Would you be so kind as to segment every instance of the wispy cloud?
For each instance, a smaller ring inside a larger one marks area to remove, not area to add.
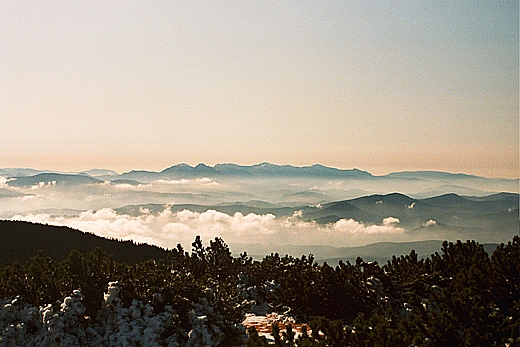
[[[10,188],[8,182],[17,180],[15,179],[17,178],[9,178],[5,176],[0,176],[0,188]]]
[[[8,186],[7,181],[7,177],[3,176],[0,176],[0,188],[7,188]]]
[[[434,220],[428,220],[427,222],[423,223],[423,226],[427,228],[429,227],[433,227],[437,225],[437,222]]]

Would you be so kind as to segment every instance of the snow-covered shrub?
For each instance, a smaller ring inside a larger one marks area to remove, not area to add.
[[[92,331],[86,329],[86,322],[84,317],[85,307],[82,302],[83,296],[79,290],[75,290],[71,295],[65,298],[59,307],[54,307],[50,304],[37,308],[27,304],[23,304],[19,298],[16,298],[10,302],[4,300],[0,312],[0,325],[2,332],[0,339],[0,345],[11,346],[53,346],[57,345],[65,347],[68,346],[83,346],[90,345],[88,334],[92,335]]]
[[[90,325],[84,315],[86,310],[82,302],[83,294],[78,290],[74,290],[72,294],[66,297],[58,307],[54,307],[50,304],[38,308],[21,302],[20,298],[2,300],[0,308],[0,346],[56,346],[65,347],[88,346],[157,346],[180,347],[178,340],[183,340],[183,332],[179,327],[175,326],[176,314],[171,306],[166,305],[161,313],[154,313],[153,307],[149,304],[134,300],[128,308],[124,308],[119,297],[121,282],[110,282],[95,323]]]
[[[224,321],[222,315],[215,311],[205,298],[201,298],[198,303],[194,303],[192,310],[188,313],[191,329],[188,335],[188,340],[186,346],[191,347],[209,347],[219,345],[226,337],[225,331],[231,330],[237,332],[239,335],[244,333],[245,329],[242,325]]]
[[[265,315],[270,313],[271,309],[268,302],[268,297],[276,297],[275,290],[280,286],[273,280],[266,280],[265,282],[258,285],[250,285],[248,278],[245,274],[241,274],[239,283],[237,287],[239,294],[239,298],[241,301],[241,306],[244,307],[244,314],[249,313],[253,313],[257,315]]]
[[[37,307],[22,303],[19,297],[12,299],[5,299],[0,301],[0,346],[24,346],[24,341],[32,334],[40,332],[42,326]]]
[[[52,346],[56,345],[65,346],[78,346],[87,345],[86,322],[84,317],[86,309],[82,302],[84,295],[78,290],[74,290],[72,294],[64,299],[57,311],[50,304],[40,308],[40,314],[42,322],[41,343],[42,346]]]
[[[123,307],[119,295],[122,285],[120,282],[110,282],[106,294],[105,292],[102,308],[98,313],[97,317],[96,330],[102,334],[103,345],[108,346],[119,346],[123,347],[130,346],[180,346],[177,340],[178,335],[182,335],[179,329],[174,326],[174,319],[176,315],[172,307],[167,305],[164,307],[164,311],[156,314],[152,306],[148,303],[144,303],[134,299],[128,308]]]

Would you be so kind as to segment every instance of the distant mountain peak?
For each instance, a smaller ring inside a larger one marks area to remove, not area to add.
[[[77,174],[81,174],[90,176],[94,177],[109,176],[115,176],[119,175],[118,173],[112,170],[106,169],[90,169],[92,170],[83,171]]]
[[[429,179],[433,179],[437,180],[458,178],[461,179],[469,179],[480,178],[480,177],[472,174],[456,173],[447,172],[443,171],[427,170],[420,170],[416,171],[404,171],[389,173],[383,177],[402,178],[412,178]]]
[[[87,175],[70,174],[52,173],[41,173],[31,176],[25,176],[19,177],[9,182],[9,186],[15,186],[20,187],[27,186],[31,186],[43,184],[50,185],[70,185],[87,184],[91,184],[102,183],[103,181],[91,176]]]

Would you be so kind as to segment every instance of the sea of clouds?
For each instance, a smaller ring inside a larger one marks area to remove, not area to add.
[[[8,219],[69,227],[91,233],[99,236],[152,244],[170,249],[181,243],[184,247],[188,247],[198,234],[206,243],[218,236],[228,243],[283,244],[310,245],[351,246],[380,241],[387,236],[394,238],[407,232],[399,226],[399,218],[387,217],[378,224],[368,225],[352,219],[344,219],[325,225],[320,225],[313,221],[306,221],[301,218],[301,211],[295,211],[291,217],[277,217],[272,214],[244,214],[237,212],[231,215],[210,209],[204,212],[194,212],[187,209],[173,213],[168,205],[159,213],[152,213],[143,207],[139,216],[118,213],[112,208],[85,211],[73,216],[54,216],[47,213],[15,215]]]

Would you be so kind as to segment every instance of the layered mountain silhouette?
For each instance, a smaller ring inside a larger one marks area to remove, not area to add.
[[[31,186],[42,184],[45,185],[79,185],[90,184],[103,183],[103,181],[93,177],[87,175],[75,174],[47,173],[40,173],[35,175],[29,176],[15,177],[8,181],[8,185],[16,187]]]
[[[313,221],[323,225],[337,222],[341,219],[352,219],[368,225],[380,225],[386,217],[394,217],[400,221],[395,225],[411,232],[424,232],[446,230],[458,232],[479,233],[504,233],[513,235],[519,231],[519,194],[513,193],[502,193],[490,195],[486,197],[462,197],[455,194],[448,194],[426,199],[415,199],[399,193],[392,193],[384,195],[378,194],[312,206],[307,205],[282,207],[268,204],[262,205],[257,202],[210,205],[184,204],[175,204],[167,207],[173,212],[188,210],[201,213],[209,210],[213,210],[231,215],[238,211],[245,215],[252,213],[260,215],[272,214],[280,218],[291,217],[295,211],[301,211],[300,220],[305,221]],[[115,209],[118,213],[139,216],[144,209],[153,214],[158,214],[166,208],[164,204],[145,204],[141,205],[130,205]]]
[[[357,169],[339,169],[317,164],[309,166],[278,165],[265,162],[248,166],[229,163],[217,164],[212,167],[202,163],[194,166],[183,163],[171,166],[161,171],[134,170],[120,174],[108,169],[94,169],[77,173],[59,173],[46,170],[37,170],[25,168],[0,168],[0,176],[15,178],[17,182],[9,185],[30,184],[37,181],[49,181],[77,183],[93,183],[97,181],[71,178],[71,176],[89,177],[107,181],[126,179],[143,182],[148,182],[159,179],[208,178],[226,177],[289,178],[326,178],[349,179],[372,179],[387,180],[391,179],[408,180],[436,180],[441,181],[482,180],[491,182],[510,181],[518,182],[518,180],[492,178],[488,178],[472,175],[434,171],[412,171],[396,172],[381,176],[375,176],[368,172]]]
[[[363,178],[365,179],[374,177],[370,173],[356,169],[344,170],[318,165],[307,166],[301,167],[289,165],[278,165],[267,163],[262,163],[249,166],[245,166],[234,164],[218,164],[212,167],[202,163],[193,167],[187,164],[182,163],[167,168],[159,172],[147,171],[131,171],[120,175],[120,177],[137,180],[146,181],[158,179],[204,178],[203,177],[213,178],[218,177],[277,177],[281,178],[286,177],[320,177],[324,178],[328,177],[341,178]]]

